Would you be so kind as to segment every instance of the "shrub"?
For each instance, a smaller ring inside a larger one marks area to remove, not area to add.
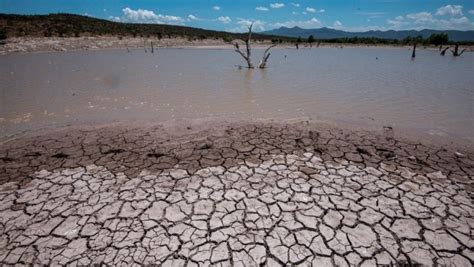
[[[449,41],[449,39],[448,34],[444,33],[438,33],[440,34],[434,33],[428,38],[427,39],[427,43],[432,44],[437,46],[448,43]]]
[[[6,30],[4,29],[0,29],[0,40],[5,40],[7,37]]]
[[[224,36],[223,39],[224,42],[229,43],[233,41],[233,38],[230,36]]]

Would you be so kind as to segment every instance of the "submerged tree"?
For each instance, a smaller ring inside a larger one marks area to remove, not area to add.
[[[315,41],[316,43],[316,40],[313,35],[310,35],[308,38],[307,42],[309,43],[310,47],[312,47],[312,45]]]
[[[250,45],[252,33],[252,29],[253,25],[252,23],[248,28],[248,35],[246,39],[241,41],[243,41],[245,43],[246,47],[245,53],[241,51],[238,42],[236,42],[234,43],[235,51],[238,53],[246,60],[247,66],[249,69],[253,69],[254,67],[252,63],[251,62],[251,49]]]
[[[266,66],[267,61],[271,54],[270,55],[269,50],[277,45],[278,44],[274,44],[272,45],[265,50],[261,61],[260,62],[259,66],[257,66],[261,69],[264,69]]]
[[[466,50],[467,49],[463,49],[460,53],[459,50],[459,44],[457,44],[456,43],[455,48],[456,49],[452,50],[451,51],[453,55],[453,56],[457,57],[462,55]]]
[[[440,54],[441,56],[445,56],[446,51],[450,48],[449,46],[447,47],[443,49],[442,49]]]
[[[412,55],[411,57],[413,60],[416,56],[416,50],[417,44],[418,43],[414,42],[412,51]]]
[[[251,24],[248,28],[248,34],[246,39],[244,40],[240,40],[245,43],[245,47],[246,46],[244,51],[241,50],[238,42],[233,43],[236,52],[240,54],[245,60],[249,69],[253,69],[254,67],[251,61],[251,44],[252,30],[253,24]],[[263,57],[258,67],[261,69],[264,69],[269,58],[271,54],[269,53],[270,49],[276,46],[278,44],[274,43],[276,44],[273,44],[264,51]]]
[[[422,43],[423,41],[423,37],[420,35],[416,37],[411,39],[413,45],[412,58],[413,60],[416,56],[416,50],[418,43]]]

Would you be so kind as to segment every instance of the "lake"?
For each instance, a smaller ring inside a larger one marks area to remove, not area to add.
[[[271,49],[272,54],[265,70],[238,69],[237,65],[245,65],[239,55],[230,49],[156,49],[154,54],[140,50],[115,50],[14,54],[0,57],[0,136],[7,136],[37,129],[68,125],[145,120],[162,121],[203,118],[256,119],[281,119],[304,118],[321,121],[372,127],[391,126],[402,131],[411,131],[428,136],[440,136],[459,141],[474,142],[474,53],[465,53],[456,59],[450,55],[442,57],[437,50],[417,50],[417,59],[411,60],[411,52],[406,48],[340,48],[284,49]],[[263,49],[256,49],[253,54],[254,65],[258,65]]]

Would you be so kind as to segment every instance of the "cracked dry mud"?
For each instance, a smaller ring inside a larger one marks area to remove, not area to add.
[[[366,266],[398,264],[421,265],[472,266],[474,257],[473,225],[473,154],[397,140],[393,136],[326,128],[303,124],[233,123],[200,130],[194,126],[113,127],[66,130],[14,140],[0,146],[0,264],[69,264],[73,265],[106,264],[114,265],[155,264],[166,266],[220,265],[224,266],[291,265],[338,266],[359,265]]]

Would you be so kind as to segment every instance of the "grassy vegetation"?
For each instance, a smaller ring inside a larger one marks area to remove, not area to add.
[[[375,44],[392,45],[411,45],[415,43],[419,44],[439,46],[440,45],[451,45],[455,44],[466,45],[474,45],[474,42],[471,41],[457,42],[450,41],[448,35],[444,33],[436,34],[436,33],[427,38],[423,38],[422,36],[407,37],[402,40],[394,39],[384,39],[371,37],[365,38],[354,37],[350,38],[342,38],[332,39],[320,40],[321,42],[330,43],[339,43],[362,44],[370,44],[377,45]]]
[[[5,40],[7,38],[6,31],[4,29],[0,29],[0,41],[3,40]]]
[[[0,29],[3,29],[9,37],[31,36],[40,37],[68,37],[91,36],[125,36],[144,37],[161,39],[162,38],[168,38],[183,37],[191,40],[212,38],[215,39],[223,39],[229,41],[243,37],[247,34],[241,34],[210,30],[181,26],[154,24],[121,23],[79,15],[67,14],[33,15],[20,15],[0,14]],[[257,33],[253,35],[253,39],[260,41],[263,40],[270,40],[276,36],[263,35]],[[287,37],[278,37],[286,42],[294,39]]]

